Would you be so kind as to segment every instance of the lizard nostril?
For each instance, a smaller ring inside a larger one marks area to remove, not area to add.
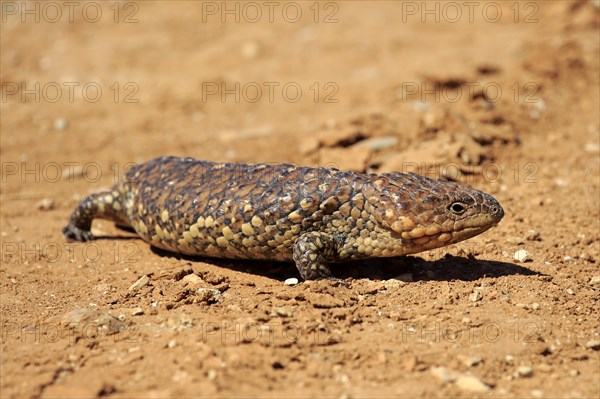
[[[495,217],[499,219],[500,219],[504,216],[504,212],[502,207],[498,204],[499,205],[491,205],[489,208],[489,212]]]

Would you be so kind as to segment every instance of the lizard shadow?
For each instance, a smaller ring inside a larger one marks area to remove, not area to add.
[[[259,275],[276,280],[285,279],[291,277],[301,278],[293,262],[284,262],[261,260],[252,260],[234,259],[216,258],[199,255],[186,255],[161,249],[147,243],[131,228],[127,226],[115,225],[118,230],[123,232],[132,233],[131,235],[119,235],[115,234],[98,236],[94,236],[94,241],[137,241],[144,245],[149,245],[151,252],[161,257],[174,258],[194,262],[200,261],[214,265],[245,273]]]
[[[346,269],[335,265],[339,270],[332,269],[337,276],[343,278],[349,277],[388,280],[403,274],[410,274],[413,281],[449,281],[453,280],[468,281],[474,281],[486,277],[494,278],[511,275],[539,275],[541,274],[524,266],[506,262],[477,259],[470,257],[460,257],[447,254],[444,258],[432,261],[425,260],[417,256],[406,256],[394,258],[383,258],[358,261],[356,268]]]
[[[373,280],[388,280],[403,274],[410,274],[413,281],[449,281],[454,280],[473,281],[486,277],[495,278],[510,275],[542,275],[526,267],[512,263],[479,259],[472,257],[462,257],[446,254],[443,258],[433,261],[428,261],[417,256],[405,256],[389,258],[375,258],[330,264],[330,268],[334,276],[343,279],[351,278],[356,279],[367,278]],[[276,280],[284,280],[291,277],[301,278],[293,262],[283,262],[262,260],[228,259],[199,256],[185,255],[164,250],[150,245],[151,251],[159,256],[172,257],[193,262],[201,261],[218,266],[244,273],[259,275]],[[124,240],[141,239],[136,235],[112,236],[97,237],[101,239],[113,239]],[[136,234],[134,230],[128,226],[116,225],[119,230]]]
[[[191,262],[202,262],[240,272],[249,274],[258,275],[277,280],[283,280],[292,277],[300,278],[299,274],[293,262],[285,262],[266,260],[257,260],[235,259],[217,258],[198,255],[188,255],[172,252],[152,246],[150,248],[153,253],[162,257],[167,257],[185,260]]]
[[[356,279],[367,278],[373,280],[388,280],[403,274],[411,274],[413,281],[448,281],[453,280],[474,281],[484,277],[498,277],[510,275],[539,275],[541,274],[526,267],[512,263],[496,261],[480,260],[474,258],[453,256],[448,254],[444,258],[433,261],[428,261],[416,256],[406,256],[391,258],[381,258],[351,261],[331,264],[330,267],[334,276],[343,279],[351,278]],[[151,246],[151,251],[160,256],[172,257],[193,262],[201,261],[218,266],[245,273],[259,275],[276,280],[282,280],[292,277],[301,278],[293,262],[284,262],[256,260],[227,259],[184,255],[167,251]]]
[[[132,241],[136,240],[142,242],[143,242],[139,236],[135,235],[128,236],[120,235],[104,235],[102,236],[94,236],[93,240],[96,241],[114,241],[112,240],[121,241]]]
[[[132,240],[138,240],[141,242],[143,242],[142,238],[138,235],[136,231],[131,227],[123,225],[115,224],[115,228],[120,232],[131,233],[126,235],[116,234],[94,236],[94,240],[117,240],[121,241]]]

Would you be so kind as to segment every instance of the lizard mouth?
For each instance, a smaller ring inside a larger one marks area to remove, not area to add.
[[[462,241],[471,238],[480,234],[486,231],[496,224],[489,224],[489,225],[477,227],[468,227],[458,231],[452,233],[452,240],[450,240],[450,243],[454,243]]]
[[[409,237],[406,233],[403,235],[398,234],[397,237],[407,245],[413,248],[420,248],[420,250],[434,249],[459,242],[475,236],[487,230],[493,226],[489,225],[485,227],[466,227],[460,230],[454,231],[442,231],[435,234],[425,235],[418,237]]]

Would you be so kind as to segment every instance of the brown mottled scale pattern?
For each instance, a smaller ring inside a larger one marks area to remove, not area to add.
[[[110,191],[94,194],[81,202],[72,214],[69,225],[62,230],[69,240],[87,241],[93,238],[90,229],[93,218],[104,218],[132,227],[144,240],[159,248],[183,254],[245,259],[294,260],[303,278],[312,279],[332,277],[327,264],[357,258],[398,256],[443,246],[477,235],[499,222],[503,215],[502,206],[490,195],[453,182],[431,179],[414,174],[390,173],[377,175],[323,168],[300,167],[291,165],[216,163],[176,157],[161,157],[132,168],[123,182],[118,184]]]

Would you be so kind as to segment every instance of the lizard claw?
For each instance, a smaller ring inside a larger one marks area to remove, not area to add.
[[[68,225],[62,229],[63,234],[65,238],[69,241],[76,241],[83,242],[90,241],[94,238],[90,230],[84,230],[72,225]]]

